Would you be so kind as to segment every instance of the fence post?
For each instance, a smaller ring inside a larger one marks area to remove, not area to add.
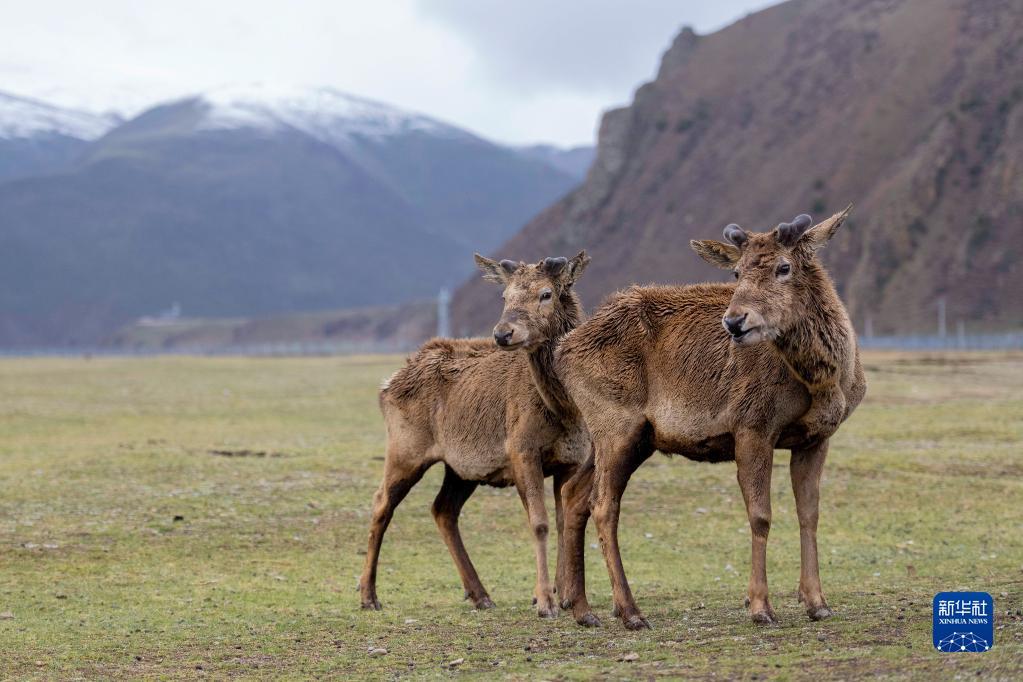
[[[450,303],[450,294],[447,288],[441,288],[438,294],[437,303],[437,336],[443,338],[447,338],[451,336],[450,329],[450,317],[449,313]]]

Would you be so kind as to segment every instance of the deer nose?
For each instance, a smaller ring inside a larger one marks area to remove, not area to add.
[[[723,324],[727,331],[733,336],[739,336],[743,334],[743,326],[747,316],[745,313],[741,315],[726,315],[723,319]]]
[[[514,334],[514,329],[502,330],[494,328],[494,336],[496,343],[500,346],[507,346],[509,345]]]

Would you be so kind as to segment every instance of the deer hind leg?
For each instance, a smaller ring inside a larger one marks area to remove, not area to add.
[[[752,535],[752,560],[747,602],[751,619],[758,624],[769,624],[779,622],[769,602],[767,578],[766,557],[767,542],[771,523],[771,510],[770,489],[773,460],[773,444],[758,435],[752,434],[737,434],[735,449],[737,465],[737,477],[745,502]]]
[[[376,594],[376,579],[379,554],[384,534],[393,516],[394,511],[411,489],[422,477],[431,462],[415,461],[411,458],[393,456],[393,452],[389,451],[385,466],[384,478],[374,496],[367,552],[363,571],[360,581],[361,605],[363,609],[381,610],[381,606]]]
[[[534,538],[537,575],[537,580],[534,592],[534,602],[539,618],[552,618],[558,616],[558,609],[553,587],[549,574],[547,554],[548,519],[544,501],[544,478],[539,457],[512,456],[512,461],[516,463],[516,486],[525,509]]]
[[[594,467],[594,460],[592,452],[586,462],[579,466],[565,481],[561,487],[564,509],[564,534],[563,549],[564,567],[560,572],[562,581],[559,585],[560,606],[565,609],[572,609],[573,616],[578,624],[590,627],[600,626],[600,621],[593,613],[586,596],[584,564],[585,530],[590,514],[590,499],[592,490]]]
[[[464,504],[477,488],[478,484],[460,478],[450,467],[446,465],[443,484],[433,504],[432,511],[436,523],[453,559],[463,584],[466,599],[470,599],[477,609],[493,608],[494,604],[482,584],[463,543],[458,524],[460,512]]]
[[[614,435],[595,438],[596,455],[591,507],[592,513],[611,582],[614,607],[613,614],[620,617],[625,627],[631,631],[651,627],[639,611],[626,578],[620,552],[618,537],[618,527],[621,499],[629,479],[638,466],[652,454],[653,449],[645,432],[650,426],[645,423],[627,431],[628,436]]]
[[[825,439],[808,448],[792,450],[790,471],[800,529],[801,563],[800,579],[798,592],[800,601],[804,604],[809,618],[816,621],[830,617],[832,613],[826,602],[822,589],[819,571],[816,536],[819,513],[819,487],[824,462],[827,454],[829,441]]]

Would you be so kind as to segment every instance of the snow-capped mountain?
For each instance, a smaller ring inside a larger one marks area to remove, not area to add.
[[[32,99],[20,97],[0,92],[0,139],[24,139],[50,135],[61,136],[87,141],[99,138],[118,123],[118,118],[108,115],[100,115],[78,110],[59,107]]]
[[[16,96],[0,92],[0,181],[20,178],[60,171],[71,165],[90,141],[99,138],[118,123],[117,117],[98,115],[83,111],[59,107],[35,100]]]
[[[493,251],[534,214],[573,187],[577,179],[546,162],[423,115],[320,87],[287,92],[251,88],[225,88],[155,106],[104,134],[102,125],[76,127],[77,134],[103,135],[90,142],[62,136],[76,145],[74,160],[49,173],[0,184],[0,346],[96,344],[122,324],[178,301],[188,315],[230,317],[400,303],[432,297],[441,286],[453,286],[472,271],[472,253]],[[533,259],[543,254],[523,253],[507,255]]]
[[[289,128],[300,131],[328,144],[347,144],[358,138],[377,139],[416,132],[437,136],[463,137],[469,134],[460,129],[423,115],[376,101],[347,94],[331,88],[294,88],[285,90],[257,85],[216,89],[190,98],[204,108],[205,114],[197,127],[209,130],[247,128],[268,131],[277,131]]]

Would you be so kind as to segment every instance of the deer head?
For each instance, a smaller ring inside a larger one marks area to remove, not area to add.
[[[690,241],[690,245],[704,260],[720,268],[731,270],[738,281],[731,302],[722,319],[722,324],[736,344],[753,344],[778,337],[788,331],[799,321],[818,292],[820,267],[815,252],[830,240],[851,211],[851,203],[846,209],[813,226],[809,215],[801,214],[788,223],[781,223],[773,231],[762,233],[747,232],[733,223],[724,228],[725,243],[709,240]]]
[[[504,308],[500,319],[494,330],[495,341],[502,349],[513,350],[521,348],[532,349],[567,332],[578,320],[581,305],[571,288],[591,260],[584,251],[573,258],[546,258],[533,265],[509,260],[495,261],[476,254],[475,259],[484,279],[504,286]]]

